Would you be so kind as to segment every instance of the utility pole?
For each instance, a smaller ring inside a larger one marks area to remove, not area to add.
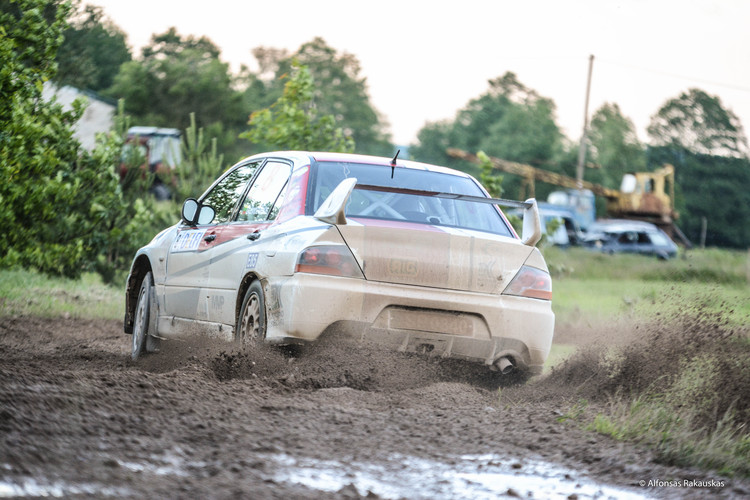
[[[586,94],[584,114],[584,121],[582,137],[580,142],[578,160],[576,174],[576,178],[579,190],[582,189],[583,176],[587,145],[588,119],[589,114],[588,110],[593,66],[594,56],[592,53],[589,58],[589,64]]]

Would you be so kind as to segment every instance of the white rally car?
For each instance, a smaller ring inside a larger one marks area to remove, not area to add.
[[[541,235],[536,201],[518,202],[492,199],[474,178],[456,170],[394,159],[332,153],[276,152],[252,156],[231,167],[198,199],[188,199],[183,206],[181,221],[158,235],[135,255],[127,282],[124,331],[132,336],[132,358],[154,349],[160,339],[180,338],[198,331],[243,343],[264,339],[278,344],[313,341],[330,330],[345,331],[351,337],[387,343],[402,351],[417,351],[481,362],[503,373],[539,374],[551,347],[554,323],[551,305],[551,280],[542,254],[534,247]],[[497,205],[520,207],[524,210],[523,236],[519,238]]]

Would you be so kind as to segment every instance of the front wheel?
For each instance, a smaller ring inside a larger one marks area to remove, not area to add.
[[[152,326],[156,318],[154,316],[155,310],[153,296],[153,281],[152,272],[147,272],[142,281],[135,310],[135,315],[132,334],[132,342],[131,359],[136,360],[146,351],[150,352],[154,350],[156,340],[153,336]]]
[[[244,296],[238,319],[235,337],[236,341],[242,346],[252,345],[265,339],[266,333],[266,314],[263,288],[260,282],[256,280],[249,287]]]

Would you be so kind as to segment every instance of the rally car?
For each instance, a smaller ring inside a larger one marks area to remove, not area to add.
[[[199,332],[244,344],[262,341],[282,344],[311,342],[335,328],[352,338],[386,343],[402,351],[416,351],[479,362],[501,373],[540,373],[550,350],[554,328],[550,276],[543,257],[535,246],[542,234],[535,200],[520,202],[490,198],[480,184],[468,174],[446,168],[403,160],[336,153],[275,152],[251,156],[228,169],[201,197],[184,201],[180,222],[164,230],[136,253],[127,282],[124,331],[132,336],[132,359],[154,350],[162,339],[179,338]],[[523,208],[523,236],[518,236],[498,206]]]

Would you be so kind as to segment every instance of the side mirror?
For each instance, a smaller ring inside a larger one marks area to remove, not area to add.
[[[181,214],[182,219],[189,224],[194,225],[196,220],[196,216],[198,212],[199,205],[196,199],[188,198],[183,204]]]
[[[211,223],[215,216],[215,210],[210,205],[203,205],[193,198],[188,198],[183,204],[181,215],[183,220],[190,225],[205,225]]]
[[[203,225],[210,224],[213,220],[215,216],[215,210],[211,206],[205,205],[201,205],[198,218],[197,225]]]

